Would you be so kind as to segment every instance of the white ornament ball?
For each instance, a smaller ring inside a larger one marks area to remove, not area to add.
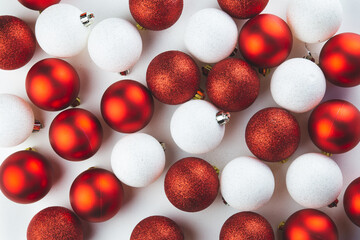
[[[196,12],[189,20],[185,32],[185,36],[184,38],[186,47],[193,56],[199,60],[206,63],[215,63],[228,57],[234,50],[236,46],[238,37],[238,32],[237,27],[233,19],[226,13],[220,10],[213,8],[207,8]]]
[[[33,130],[34,124],[34,115],[32,110],[30,106],[26,101],[19,97],[11,94],[0,94],[0,147],[10,147],[18,145],[23,142],[29,137]]]
[[[343,184],[343,177],[340,169],[334,160],[324,155],[317,153],[307,153],[296,158],[288,168],[286,176],[286,185],[289,193],[294,200],[301,205],[307,208],[318,208],[326,206],[334,202],[340,194]]]
[[[73,6],[68,4],[55,4],[45,9],[39,16],[36,22],[35,31],[36,38],[41,48],[48,54],[57,57],[71,57],[78,54],[86,47],[89,34],[91,29],[83,24],[80,19],[80,15],[84,12]]]
[[[137,29],[129,22],[123,19],[117,18],[109,18],[102,21],[96,25],[89,36],[88,45],[88,50],[91,58],[97,66],[104,70],[112,72],[122,72],[128,70],[134,66],[139,59],[142,52],[142,39]]]
[[[277,104],[284,108],[293,112],[300,113],[306,112],[312,109],[318,105],[324,97],[326,89],[326,80],[324,75],[320,68],[312,61],[302,58],[295,58],[287,60],[283,63],[275,70],[271,79],[270,90],[273,98]]]
[[[144,187],[152,183],[159,178],[163,171],[165,166],[165,155],[164,150],[159,142],[153,137],[147,134],[141,133],[134,133],[121,138],[115,145],[112,151],[111,158],[111,166],[114,173],[120,181],[129,186],[136,187]]]
[[[244,156],[236,158],[229,162],[222,171],[220,181],[220,188],[222,196],[229,205],[241,211],[250,211],[255,210],[263,206],[269,201],[273,194],[275,186],[275,182],[273,174],[269,167],[261,161],[253,157]]]
[[[334,35],[338,30],[342,22],[343,15],[342,6],[339,0],[291,0],[287,8],[287,21],[295,37],[302,41],[306,43],[313,43],[322,42],[328,39]]]

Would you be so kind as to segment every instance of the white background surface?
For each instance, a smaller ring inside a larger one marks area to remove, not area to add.
[[[51,161],[56,171],[56,180],[49,193],[41,200],[33,204],[23,205],[12,202],[0,193],[0,240],[17,240],[26,239],[26,231],[28,223],[37,212],[49,206],[64,206],[71,209],[69,201],[69,190],[72,182],[80,173],[93,166],[101,167],[110,170],[110,158],[112,147],[123,135],[110,129],[103,121],[100,112],[100,100],[103,93],[108,86],[121,79],[129,78],[146,84],[145,76],[147,67],[151,60],[160,53],[169,50],[181,50],[187,53],[183,41],[184,29],[190,16],[199,10],[208,7],[219,8],[216,0],[184,0],[184,8],[180,19],[171,28],[161,32],[141,31],[144,47],[141,58],[127,77],[123,77],[118,74],[103,71],[93,64],[85,48],[80,55],[66,60],[76,68],[81,78],[81,88],[79,96],[82,100],[81,107],[91,111],[101,120],[105,135],[101,149],[91,158],[81,162],[73,162],[67,161],[56,155],[49,144],[48,135],[49,125],[58,112],[45,112],[32,105],[37,119],[41,120],[46,127],[39,133],[34,134],[21,145],[10,148],[0,148],[0,163],[9,155],[30,146],[34,147]],[[125,203],[116,216],[105,223],[86,224],[86,239],[97,240],[128,239],[135,225],[144,218],[153,215],[163,215],[171,218],[181,226],[187,240],[214,240],[218,238],[221,227],[225,220],[238,211],[223,204],[220,194],[212,205],[203,211],[195,213],[182,212],[171,205],[167,199],[163,189],[165,171],[156,182],[145,188],[136,189],[125,186]],[[261,91],[254,104],[244,111],[232,114],[232,121],[227,125],[223,143],[215,150],[206,154],[196,155],[215,165],[221,170],[227,162],[238,156],[251,155],[245,143],[244,135],[247,122],[254,113],[265,107],[276,106],[270,95],[269,87],[270,75],[265,78],[261,76]],[[274,195],[268,204],[256,211],[264,216],[271,224],[279,240],[277,225],[302,207],[292,200],[285,187],[285,177],[288,166],[297,156],[309,152],[319,152],[309,138],[307,131],[307,120],[310,113],[294,115],[300,123],[302,133],[300,146],[287,164],[274,163],[268,164],[274,173],[276,184]],[[321,208],[320,210],[325,212],[336,222],[341,240],[353,240],[360,239],[360,229],[350,222],[344,212],[342,199],[345,189],[351,181],[360,176],[360,147],[358,146],[348,153],[332,156],[339,165],[344,175],[344,186],[339,198],[340,202],[338,207],[333,209]],[[175,161],[190,155],[180,150],[171,139],[169,128],[170,119],[177,106],[168,106],[155,101],[155,113],[149,125],[141,131],[152,135],[167,144],[165,172]],[[96,18],[95,24],[103,19],[111,17],[121,17],[134,23],[129,10],[127,0],[100,0],[63,0],[62,3],[70,3],[84,11],[94,12]],[[21,69],[10,71],[0,70],[0,93],[10,93],[15,94],[29,101],[25,89],[25,77],[31,66],[38,61],[50,57],[38,47],[31,61]],[[344,11],[344,19],[339,33],[348,31],[360,33],[360,0],[342,0]],[[0,15],[14,15],[26,21],[33,30],[38,13],[24,7],[15,0],[0,0]],[[360,86],[353,88],[341,88],[327,83],[327,90],[324,100],[339,98],[348,100],[360,109]],[[271,0],[263,12],[275,14],[285,19],[287,0]],[[296,40],[290,57],[302,57],[306,52],[303,44]],[[313,55],[318,56],[321,44],[310,46],[313,51]],[[239,30],[245,21],[237,20]],[[202,82],[204,87],[205,77]]]

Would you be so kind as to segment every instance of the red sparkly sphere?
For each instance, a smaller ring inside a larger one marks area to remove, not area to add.
[[[239,49],[244,58],[251,64],[257,67],[264,68],[271,68],[279,65],[286,60],[292,48],[292,44],[293,40],[291,31],[286,22],[277,16],[270,14],[261,14],[247,21],[242,28],[239,35]]]
[[[166,175],[164,185],[166,195],[170,202],[177,208],[183,211],[190,212],[195,212],[203,210],[212,204],[218,194],[219,184],[218,176],[214,168],[209,163],[202,159],[193,157],[188,157],[180,160],[171,166]]]
[[[52,5],[56,4],[60,2],[60,0],[18,0],[22,5],[28,8],[33,10],[42,11],[46,8]]]
[[[130,240],[183,240],[184,236],[181,229],[174,221],[166,217],[162,216],[151,216],[144,219],[137,224],[133,230],[131,235]]]
[[[322,212],[318,210],[314,209],[303,209],[292,214],[287,220],[283,228],[283,240],[300,240],[306,239],[313,240],[311,239],[332,240],[338,240],[338,233],[337,228],[335,224],[329,216]]]
[[[50,164],[46,158],[37,152],[25,150],[23,151],[19,151],[11,155],[4,160],[0,167],[0,188],[6,197],[15,202],[24,204],[36,202],[45,196],[49,191],[52,185],[52,169]]]
[[[347,152],[356,146],[360,140],[360,112],[356,107],[347,101],[335,99],[322,103],[315,108],[311,114],[308,123],[308,130],[311,139],[316,146],[325,152],[337,154]]]
[[[23,66],[30,61],[34,54],[36,46],[36,40],[34,35],[32,31],[28,25],[22,20],[16,17],[12,16],[5,15],[0,17],[0,69],[7,70],[12,70],[17,69]]]
[[[226,12],[234,18],[243,19],[251,18],[257,15],[264,10],[264,9],[268,3],[269,0],[218,0],[218,3],[222,10]]]
[[[172,26],[179,19],[183,9],[183,0],[129,0],[129,5],[130,11],[133,17],[138,24],[147,29],[152,30],[163,30],[168,28]]]
[[[146,75],[146,79],[148,87],[156,99],[163,103],[172,105],[184,103],[194,97],[199,88],[201,75],[197,65],[189,55],[179,51],[168,51],[160,54],[151,61],[148,67]]]
[[[103,95],[101,101],[101,112],[105,121],[110,127],[119,132],[126,133],[131,133],[139,131],[149,123],[152,117],[154,110],[154,102],[151,94],[149,90],[139,82],[132,80],[121,80],[109,86]]]
[[[360,227],[360,177],[350,183],[346,190],[344,194],[343,202],[345,211],[350,220],[355,224]]]
[[[206,84],[206,88],[207,94],[211,102],[219,108],[223,110],[233,112],[240,111],[250,106],[258,96],[260,87],[260,81],[258,76],[254,69],[243,60],[233,58],[229,58],[219,62],[213,67],[209,73]]]
[[[360,35],[353,33],[342,33],[335,36],[328,40],[320,52],[319,65],[323,72],[327,80],[336,85],[342,87],[351,87],[356,86],[360,84]]]
[[[30,222],[27,229],[27,240],[83,240],[84,235],[82,225],[79,219],[73,212],[66,208],[58,206],[54,207],[49,207],[42,210],[35,215]]]
[[[97,152],[101,145],[103,136],[103,131],[100,123],[96,116],[86,110],[77,108],[78,109],[69,109],[62,112],[55,117],[51,124],[49,131],[49,137],[51,146],[57,154],[65,159],[72,161],[79,161],[87,159],[94,155]]]
[[[74,103],[79,93],[80,87],[80,79],[75,69],[70,64],[63,60],[54,58],[49,58],[37,62],[29,71],[26,78],[26,91],[29,98],[37,107],[49,111],[56,111],[64,109]]]
[[[289,157],[294,153],[298,146],[300,141],[300,128],[296,119],[286,110],[279,108],[272,107],[260,110],[256,114],[252,116],[247,125],[245,135],[246,143],[251,152],[257,157],[262,160],[271,162],[275,162],[287,159]]]
[[[92,222],[102,222],[111,218],[120,210],[124,194],[122,184],[113,173],[107,170],[98,168],[91,168],[82,173],[75,179],[70,188],[70,202],[73,209],[78,216],[87,221]]]
[[[252,212],[240,212],[229,217],[223,225],[221,229],[219,240],[247,240],[251,239],[262,240],[275,240],[274,232],[269,222],[262,216],[256,213]]]

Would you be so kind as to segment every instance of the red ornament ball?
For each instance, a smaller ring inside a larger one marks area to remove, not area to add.
[[[0,69],[7,70],[12,70],[17,69],[23,66],[30,61],[34,54],[36,46],[36,40],[34,35],[32,31],[28,25],[22,20],[16,17],[7,15],[2,15],[4,16],[0,16]]]
[[[171,166],[166,175],[164,185],[166,195],[170,202],[177,208],[183,211],[190,212],[195,212],[203,210],[212,204],[218,194],[219,184],[218,176],[213,166],[201,158],[189,157],[180,160]]]
[[[286,60],[292,48],[292,44],[293,40],[291,31],[286,22],[277,16],[270,14],[261,14],[247,21],[242,28],[239,35],[239,49],[244,58],[251,64],[257,67],[264,68],[271,68],[279,65]]]
[[[120,210],[124,194],[122,184],[113,173],[104,169],[96,168],[90,168],[79,175],[72,184],[70,190],[70,202],[73,209],[78,216],[87,221],[92,222],[102,222],[111,218]]]
[[[338,240],[338,233],[337,228],[335,224],[329,216],[322,212],[318,210],[314,209],[303,209],[292,214],[287,220],[283,228],[283,240],[288,240],[311,239]]]
[[[52,5],[56,4],[60,2],[60,0],[18,0],[22,5],[28,8],[33,10],[42,11],[46,8]]]
[[[210,100],[214,105],[223,110],[233,112],[240,111],[250,106],[258,96],[260,88],[260,81],[258,76],[254,69],[243,60],[233,58],[229,58],[219,62],[213,67],[209,73],[206,84],[206,88],[207,94]]]
[[[183,240],[184,236],[179,226],[172,220],[166,217],[162,216],[151,216],[144,219],[137,224],[133,230],[131,235],[130,240],[147,240],[145,239],[152,240]]]
[[[49,131],[49,137],[51,146],[57,154],[65,159],[72,161],[79,161],[87,159],[94,155],[97,152],[101,145],[103,136],[103,130],[99,121],[92,113],[86,110],[77,108],[78,109],[69,109],[62,112],[57,115],[52,122]]]
[[[7,198],[15,202],[24,204],[36,202],[45,196],[49,191],[52,185],[52,169],[50,164],[46,158],[37,152],[33,151],[24,150],[12,154],[4,160],[0,167],[0,188],[1,190]]]
[[[218,0],[218,3],[222,10],[226,12],[234,18],[243,19],[251,18],[257,15],[264,10],[264,9],[268,3],[269,0]]]
[[[343,202],[345,211],[350,220],[355,224],[360,227],[360,177],[350,183],[346,190],[344,194]]]
[[[51,111],[56,111],[64,109],[74,103],[79,93],[80,87],[80,79],[75,69],[70,64],[63,60],[54,58],[49,58],[37,62],[29,71],[26,78],[26,91],[29,98],[36,106],[44,110]]]
[[[256,213],[252,212],[240,212],[233,215],[225,221],[221,229],[219,240],[246,240],[250,239],[263,240],[275,240],[274,232],[269,222],[262,216]]]
[[[83,240],[84,235],[82,225],[79,219],[73,212],[66,208],[58,206],[53,207],[49,207],[42,210],[35,215],[30,222],[27,229],[27,240]]]
[[[160,54],[153,59],[148,66],[146,76],[147,86],[157,100],[163,103],[172,105],[184,103],[194,97],[199,88],[201,75],[197,65],[193,59],[188,55],[180,51],[168,51]]]
[[[138,24],[147,29],[152,30],[163,30],[168,28],[172,26],[179,19],[183,9],[183,0],[129,0],[129,5],[130,11],[133,17]]]
[[[275,162],[287,159],[289,157],[294,153],[298,146],[300,141],[300,128],[296,119],[286,110],[279,108],[272,107],[263,109],[252,116],[247,125],[245,135],[246,143],[251,152],[257,157],[262,160],[271,162]]]
[[[328,40],[321,50],[319,60],[319,65],[323,72],[327,80],[336,85],[342,87],[351,87],[356,86],[360,84],[360,35],[353,33],[342,33],[335,36]]]
[[[355,106],[348,102],[343,100],[335,99],[322,103],[315,108],[311,114],[308,123],[308,129],[310,137],[314,144],[324,152],[337,154],[347,152],[356,146],[360,140],[360,112]]]
[[[113,84],[106,90],[101,99],[101,112],[105,121],[110,127],[119,132],[126,133],[131,133],[139,131],[149,123],[152,117],[154,110],[154,102],[151,94],[149,90],[139,82],[132,80],[122,80]]]

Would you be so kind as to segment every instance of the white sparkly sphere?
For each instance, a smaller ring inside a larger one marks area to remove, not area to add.
[[[241,211],[250,211],[258,209],[267,203],[273,195],[275,184],[273,173],[267,165],[256,158],[244,156],[236,158],[229,162],[222,171],[220,179],[220,188],[222,196],[229,205]]]
[[[135,133],[126,136],[120,139],[113,148],[111,156],[111,165],[114,173],[120,181],[129,186],[136,187],[144,187],[152,183],[159,178],[162,173],[165,166],[165,155],[164,150],[159,142],[153,137],[147,134],[141,133]]]
[[[287,60],[283,63],[275,70],[271,79],[270,90],[273,98],[277,104],[284,108],[293,112],[300,113],[306,112],[312,109],[318,105],[324,97],[326,89],[326,80],[324,75],[320,68],[312,61],[302,58],[296,58]]]
[[[89,33],[91,29],[83,25],[80,19],[80,15],[84,12],[73,6],[68,4],[55,4],[45,9],[39,16],[36,22],[35,31],[36,38],[41,48],[48,54],[57,57],[71,57],[80,53],[86,46]]]
[[[318,208],[326,206],[334,202],[340,194],[343,184],[343,179],[341,171],[335,161],[325,155],[317,153],[308,153],[300,156],[294,160],[287,170],[286,179],[286,185],[289,193],[294,200],[301,205],[307,208]]]
[[[21,143],[27,139],[33,131],[34,123],[34,115],[32,110],[30,106],[26,101],[19,97],[14,95],[8,94],[0,94],[0,147],[10,147],[15,146]]]
[[[193,56],[199,60],[206,63],[215,63],[228,57],[234,50],[236,46],[238,37],[238,32],[237,27],[233,19],[229,15],[222,11],[214,8],[206,8],[195,13],[188,21],[184,38],[186,47]]]
[[[313,43],[322,42],[328,39],[334,35],[338,30],[342,22],[343,13],[341,4],[339,0],[291,0],[287,8],[287,21],[295,37],[304,42],[309,43]]]
[[[96,25],[89,36],[88,45],[88,50],[91,58],[97,66],[104,70],[112,72],[122,72],[131,69],[139,59],[142,52],[142,39],[137,29],[128,21],[118,18],[109,18],[102,21]]]

